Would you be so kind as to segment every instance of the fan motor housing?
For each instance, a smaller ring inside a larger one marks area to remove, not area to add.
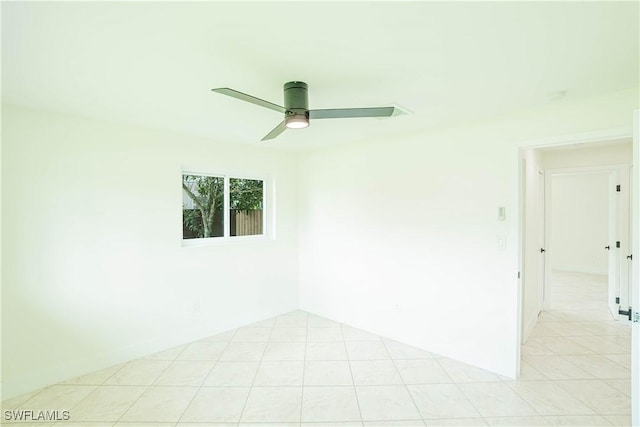
[[[308,126],[309,122],[308,101],[308,86],[305,82],[294,81],[293,82],[289,82],[284,85],[284,106],[286,110],[285,117],[286,126],[292,128],[299,128]]]
[[[292,81],[294,82],[289,82],[284,85],[284,105],[285,109],[297,112],[296,110],[308,110],[308,86],[305,82]]]

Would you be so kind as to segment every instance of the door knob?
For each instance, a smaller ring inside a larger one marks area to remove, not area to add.
[[[542,253],[546,252],[544,248],[540,248],[540,253]]]
[[[610,246],[606,246],[604,247],[606,250],[610,250]]]

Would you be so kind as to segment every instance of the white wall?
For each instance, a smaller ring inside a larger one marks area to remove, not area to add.
[[[550,188],[550,217],[548,223],[550,241],[548,254],[551,260],[553,268],[564,270],[585,272],[595,274],[608,274],[608,253],[602,248],[608,244],[607,228],[609,180],[603,176],[591,175],[563,175],[567,170],[590,168],[601,172],[617,170],[623,165],[631,166],[633,149],[631,137],[591,144],[582,144],[554,149],[540,150],[544,167],[552,175],[552,184]],[[621,182],[626,191],[630,191],[630,182]],[[574,215],[572,220],[567,219],[567,215]]]
[[[547,149],[541,150],[542,162],[545,169],[577,168],[582,167],[607,166],[612,165],[631,164],[633,149],[631,138],[622,138],[622,139],[604,142],[600,145],[593,146],[589,145],[583,146],[570,146],[563,149]]]
[[[609,172],[574,174],[553,176],[551,186],[551,222],[553,229],[551,236],[551,246],[553,250],[551,258],[553,269],[604,275],[608,274],[608,252],[603,248],[609,244],[608,232],[609,186]]]
[[[349,145],[302,155],[300,167],[301,277],[300,302],[303,309],[323,315],[509,376],[515,376],[517,372],[520,304],[519,295],[517,238],[519,142],[568,134],[631,126],[631,112],[637,105],[637,91],[630,90],[593,99],[556,103],[543,108],[449,129],[440,129],[418,135],[399,136],[392,141],[372,141],[368,144]],[[507,222],[497,222],[498,206],[506,206]],[[507,249],[499,250],[499,236],[506,236]]]
[[[7,106],[2,107],[2,202],[3,206],[2,337],[3,398],[189,341],[298,308],[297,158],[293,154],[246,146],[236,146],[188,136],[117,125]],[[214,171],[221,168],[269,175],[277,187],[277,239],[201,247],[181,247],[181,169],[183,165]]]

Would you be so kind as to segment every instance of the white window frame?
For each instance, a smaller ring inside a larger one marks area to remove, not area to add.
[[[180,181],[181,183],[184,175],[195,175],[219,178],[223,178],[224,182],[223,187],[223,236],[203,238],[184,239],[182,228],[180,232],[183,247],[192,247],[255,241],[263,241],[272,239],[273,235],[268,224],[272,222],[270,217],[274,214],[270,208],[269,195],[269,190],[271,186],[271,181],[268,177],[261,175],[233,172],[227,171],[223,173],[219,172],[203,172],[192,169],[183,168],[181,171]],[[234,236],[230,236],[230,179],[238,179],[259,180],[263,182],[262,219],[262,234],[256,235]],[[181,195],[184,190],[180,187]],[[181,203],[181,216],[183,207]]]

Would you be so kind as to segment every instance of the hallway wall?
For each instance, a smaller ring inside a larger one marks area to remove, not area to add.
[[[596,173],[573,174],[553,176],[551,180],[551,228],[550,257],[553,269],[576,272],[607,275],[608,271],[608,252],[603,248],[609,244],[609,172]]]
[[[545,169],[571,168],[623,164],[630,164],[632,159],[633,149],[631,138],[622,138],[617,140],[602,142],[594,144],[576,144],[554,148],[549,148],[541,149],[542,162]]]

